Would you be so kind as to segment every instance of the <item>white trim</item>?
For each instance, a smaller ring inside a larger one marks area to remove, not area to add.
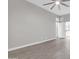
[[[10,52],[21,49],[22,48],[28,47],[29,46],[33,46],[34,45],[43,43],[49,41],[56,39],[57,38],[50,38],[52,39],[45,40],[38,42],[33,43],[21,46],[9,49],[8,48],[8,52]]]

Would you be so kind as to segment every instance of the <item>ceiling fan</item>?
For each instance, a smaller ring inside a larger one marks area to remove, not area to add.
[[[70,6],[62,2],[70,1],[68,0],[51,0],[51,2],[44,4],[43,5],[43,6],[52,5],[50,9],[51,10],[56,6],[58,6],[58,9],[61,10],[61,5],[66,7],[70,7]]]

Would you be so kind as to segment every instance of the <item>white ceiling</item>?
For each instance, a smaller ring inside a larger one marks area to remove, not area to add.
[[[46,6],[44,6],[42,5],[50,2],[52,1],[50,0],[25,0],[31,3],[36,5],[37,6],[42,8],[48,11],[57,15],[61,15],[59,16],[63,15],[68,14],[70,13],[70,9],[71,8],[67,7],[61,5],[61,10],[58,9],[58,6],[55,6],[53,10],[50,10],[51,5],[50,7],[50,5]],[[70,5],[70,2],[65,0],[65,2],[62,2],[68,5]]]

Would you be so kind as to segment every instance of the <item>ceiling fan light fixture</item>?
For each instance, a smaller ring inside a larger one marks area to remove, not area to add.
[[[60,4],[60,1],[56,1],[55,4],[58,5]]]

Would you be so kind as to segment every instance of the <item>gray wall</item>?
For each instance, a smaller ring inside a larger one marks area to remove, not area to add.
[[[29,3],[24,0],[8,0],[9,2],[9,39],[8,43],[9,45],[9,49],[12,48],[17,47],[31,43],[37,42],[40,41],[46,40],[50,38],[55,38],[56,34],[55,23],[55,16],[53,14],[49,13],[46,11],[38,7],[36,7],[36,6]]]
[[[70,14],[65,14],[67,15],[63,15],[63,19],[64,18],[63,20],[66,22],[70,22]]]

